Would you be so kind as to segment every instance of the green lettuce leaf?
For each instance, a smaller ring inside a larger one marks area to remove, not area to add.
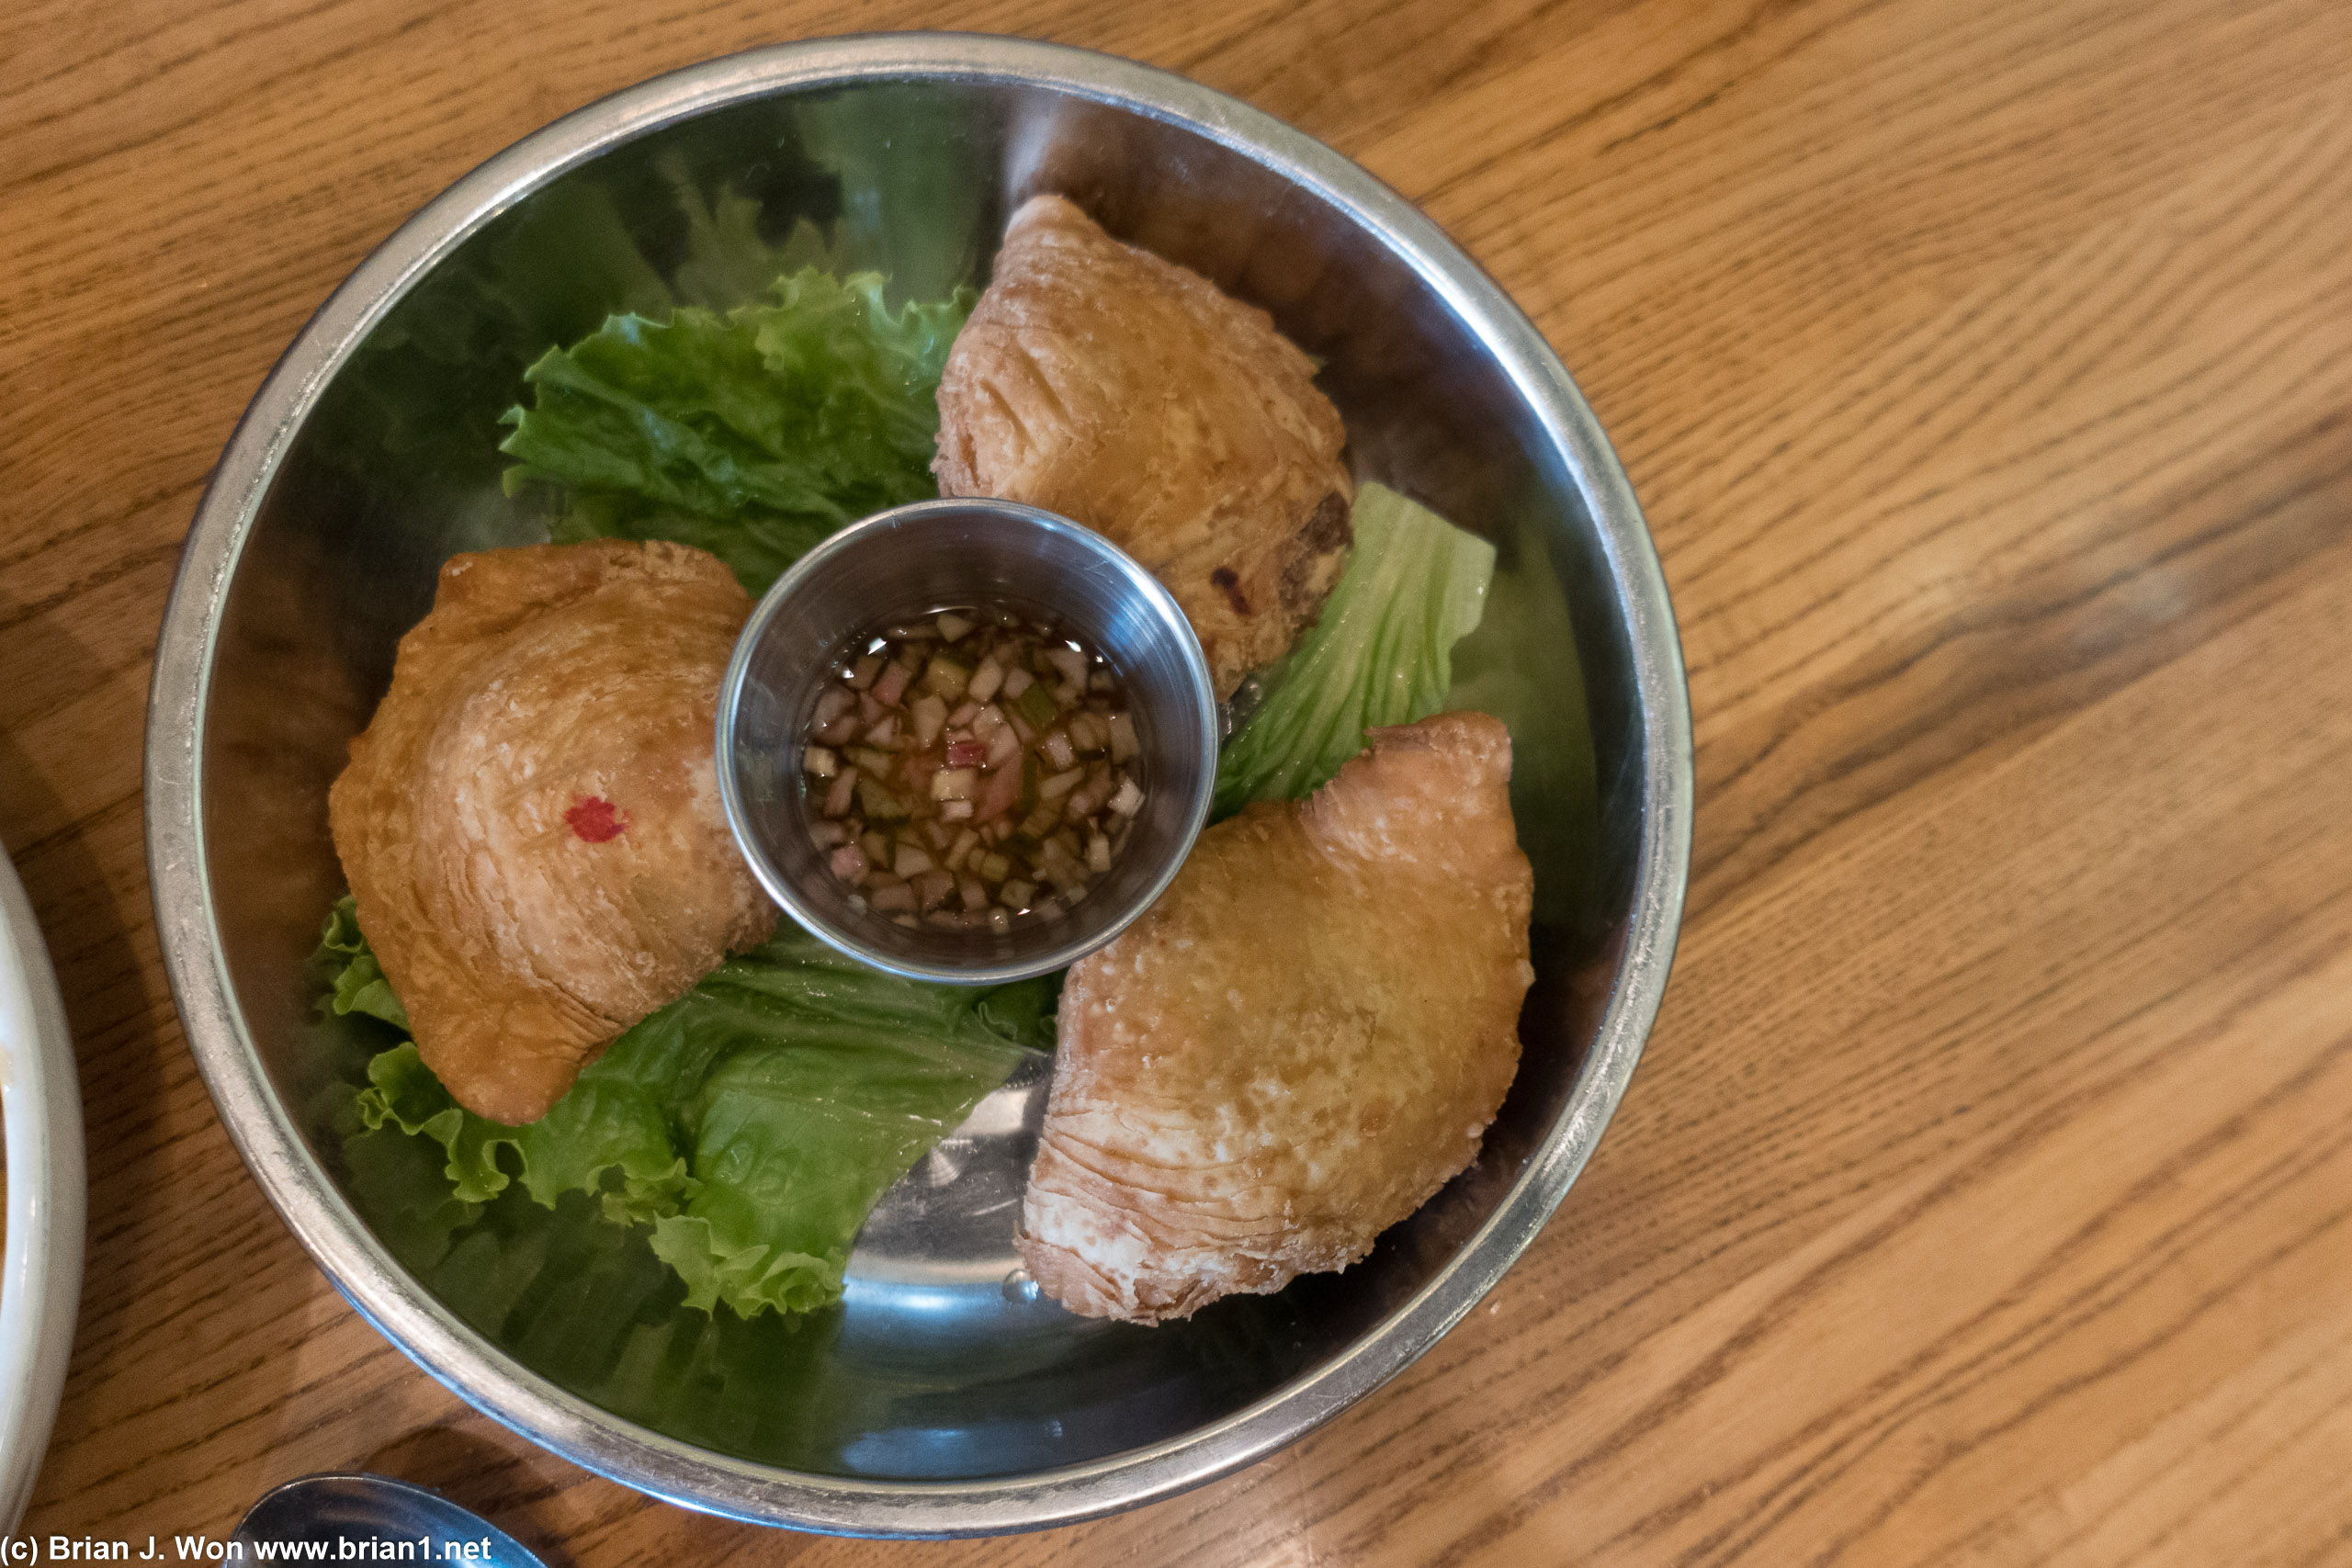
[[[635,1053],[682,1064],[664,1076],[695,1088],[675,1107],[699,1187],[679,1213],[656,1222],[653,1248],[687,1280],[689,1306],[726,1300],[739,1311],[811,1309],[838,1300],[850,1242],[879,1196],[1013,1070],[1025,1048],[993,1029],[975,988],[932,985],[884,976],[797,931],[717,971],[685,998],[640,1025]]]
[[[608,1218],[619,1224],[646,1223],[676,1212],[697,1187],[673,1139],[661,1087],[632,1079],[628,1062],[606,1067],[619,1045],[584,1071],[571,1091],[537,1122],[512,1128],[475,1115],[459,1108],[420,1057],[413,1042],[405,1042],[373,1057],[367,1066],[368,1087],[357,1096],[358,1116],[370,1130],[390,1126],[439,1144],[446,1156],[444,1171],[458,1201],[482,1204],[504,1190],[512,1179],[500,1151],[513,1150],[524,1187],[533,1199],[550,1207],[560,1193],[572,1190],[598,1196]]]
[[[405,1010],[390,988],[356,923],[355,900],[345,897],[330,915],[321,945],[325,953],[344,955],[345,961],[334,973],[330,1002],[335,1015],[342,1016],[356,1012],[381,1020],[406,1032],[411,1027]]]
[[[681,538],[721,556],[754,594],[824,533],[876,510],[937,494],[930,468],[937,431],[936,389],[948,350],[977,297],[967,288],[937,303],[886,307],[882,275],[865,272],[842,279],[807,266],[773,281],[769,301],[721,312],[684,305],[662,320],[618,314],[571,348],[550,350],[526,370],[535,401],[507,413],[510,491],[540,480],[570,488],[572,502],[552,529],[558,539],[606,536]],[[707,237],[693,276],[698,289],[717,294],[762,260],[741,231],[749,220],[724,203],[706,218]]]
[[[1354,546],[1348,564],[1314,627],[1286,661],[1264,677],[1271,692],[1221,756],[1213,804],[1214,816],[1228,816],[1251,801],[1302,798],[1328,781],[1365,745],[1370,728],[1415,722],[1444,707],[1451,682],[1454,644],[1479,624],[1496,558],[1495,547],[1383,485],[1363,485],[1353,510]]]
[[[1453,650],[1453,685],[1444,706],[1487,712],[1504,720],[1513,739],[1510,794],[1519,840],[1535,872],[1534,921],[1594,933],[1600,927],[1594,884],[1599,814],[1596,765],[1584,681],[1566,594],[1548,557],[1543,529],[1524,522],[1504,538],[1506,561],[1494,577],[1483,621]]]
[[[724,964],[689,994],[619,1037],[540,1122],[515,1128],[487,1121],[458,1107],[405,1038],[376,1053],[353,1097],[345,1152],[356,1192],[379,1230],[412,1267],[435,1266],[514,1185],[548,1210],[574,1192],[594,1200],[606,1224],[649,1229],[653,1250],[686,1284],[685,1304],[707,1310],[722,1302],[741,1316],[816,1310],[837,1301],[853,1239],[878,1197],[1003,1079],[1029,1050],[1051,1043],[1050,984],[1035,981],[980,990],[899,980],[853,962],[797,930]],[[343,962],[325,1008],[334,1011],[347,975],[376,966],[346,898],[329,919],[321,954]],[[426,1179],[401,1144],[438,1148],[439,1180]]]

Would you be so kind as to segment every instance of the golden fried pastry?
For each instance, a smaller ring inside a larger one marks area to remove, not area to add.
[[[1070,969],[1059,1009],[1059,1046],[1042,1135],[1023,1204],[1022,1255],[1039,1286],[1075,1313],[1148,1324],[1187,1315],[1226,1293],[1274,1292],[1299,1273],[1346,1268],[1471,1162],[1517,1068],[1517,1019],[1528,985],[1532,870],[1517,844],[1507,793],[1511,745],[1504,725],[1485,714],[1456,713],[1372,733],[1373,744],[1305,804],[1260,803],[1205,832],[1165,896],[1121,937]]]
[[[459,554],[442,568],[433,611],[401,640],[391,685],[330,793],[331,829],[368,940],[409,1015],[421,1056],[463,1106],[506,1124],[538,1119],[616,1035],[688,989],[729,953],[763,941],[777,919],[731,840],[718,803],[713,744],[717,689],[750,603],[729,570],[706,552],[670,543],[597,542]]]
[[[1136,557],[1167,585],[1200,636],[1219,696],[1229,695],[1247,671],[1283,656],[1335,584],[1350,541],[1351,479],[1339,457],[1345,438],[1339,412],[1313,384],[1314,365],[1258,310],[1236,301],[1188,269],[1114,240],[1067,198],[1040,195],[1015,212],[995,261],[992,280],[954,344],[937,395],[942,422],[934,468],[944,494],[992,496],[1040,506],[1096,528]]]

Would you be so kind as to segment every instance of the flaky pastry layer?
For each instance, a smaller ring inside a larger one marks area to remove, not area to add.
[[[1038,1153],[1024,1198],[1021,1252],[1041,1288],[1078,1314],[1148,1324],[1185,1316],[1221,1295],[1276,1291],[1299,1273],[1346,1268],[1473,1160],[1517,1068],[1519,1012],[1528,986],[1532,874],[1517,843],[1508,798],[1510,739],[1498,719],[1458,712],[1372,733],[1372,746],[1305,804],[1259,804],[1204,832],[1169,891],[1134,927],[1070,970],[1060,1005],[1058,1053]]]

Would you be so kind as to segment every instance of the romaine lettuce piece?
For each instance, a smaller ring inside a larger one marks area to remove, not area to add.
[[[721,556],[755,594],[822,534],[876,510],[937,494],[930,468],[938,424],[935,391],[947,352],[977,297],[966,288],[939,303],[886,307],[881,274],[861,272],[843,280],[809,267],[775,281],[772,300],[724,312],[681,306],[664,321],[618,314],[571,348],[550,350],[526,372],[536,400],[505,415],[514,429],[499,448],[520,461],[506,475],[510,491],[541,480],[571,488],[578,498],[555,526],[556,536],[684,537]],[[707,262],[715,276],[727,270],[721,246]]]
[[[1535,871],[1533,921],[1538,925],[1573,928],[1589,934],[1600,928],[1592,893],[1599,820],[1596,766],[1585,684],[1566,598],[1547,550],[1544,529],[1525,519],[1503,538],[1504,561],[1493,579],[1482,621],[1453,650],[1453,683],[1444,706],[1487,712],[1505,720],[1513,739],[1510,792],[1518,837]]]
[[[653,1250],[686,1281],[688,1304],[707,1310],[722,1301],[741,1315],[812,1310],[838,1300],[849,1249],[873,1202],[1036,1047],[1051,1045],[1050,981],[978,989],[904,981],[861,965],[796,930],[724,964],[684,998],[622,1035],[540,1122],[518,1128],[489,1122],[458,1106],[405,1039],[375,1055],[351,1104],[346,1154],[363,1209],[415,1268],[465,1244],[465,1231],[514,1184],[550,1210],[570,1191],[593,1197],[608,1224],[650,1227]],[[376,964],[345,900],[328,922],[326,953],[345,958],[341,976]],[[381,1141],[388,1130],[432,1142],[443,1155],[439,1182],[426,1181]]]
[[[1414,722],[1443,708],[1452,681],[1452,649],[1480,620],[1496,557],[1495,547],[1383,485],[1363,485],[1353,509],[1354,546],[1349,560],[1317,622],[1285,662],[1261,678],[1272,689],[1247,724],[1223,749],[1213,803],[1214,817],[1228,816],[1253,800],[1298,799],[1324,784],[1365,746],[1367,728]]]

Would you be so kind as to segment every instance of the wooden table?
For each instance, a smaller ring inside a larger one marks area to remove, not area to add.
[[[748,1561],[805,1564],[2292,1563],[2352,1561],[2352,10],[2337,0],[1507,0],[1492,5],[1036,0],[822,6],[805,0],[15,0],[0,25],[0,830],[43,917],[78,1041],[91,1151],[90,1258],[74,1364],[28,1531],[108,1540],[222,1531],[264,1487],[303,1471],[368,1466],[444,1485],[563,1564]],[[1645,1064],[1595,1162],[1525,1260],[1426,1360],[1305,1443],[1196,1494],[1091,1526],[1003,1540],[911,1546],[808,1539],[691,1516],[593,1478],[476,1416],[375,1336],[307,1261],[235,1157],[183,1047],[159,963],[141,848],[140,724],[157,621],[199,486],[245,400],[310,310],[409,211],[479,160],[560,112],[673,64],[816,31],[927,25],[1021,31],[1139,56],[1242,96],[1348,152],[1430,210],[1532,313],[1594,402],[1648,511],[1679,611],[1699,728],[1697,858],[1679,965]]]

